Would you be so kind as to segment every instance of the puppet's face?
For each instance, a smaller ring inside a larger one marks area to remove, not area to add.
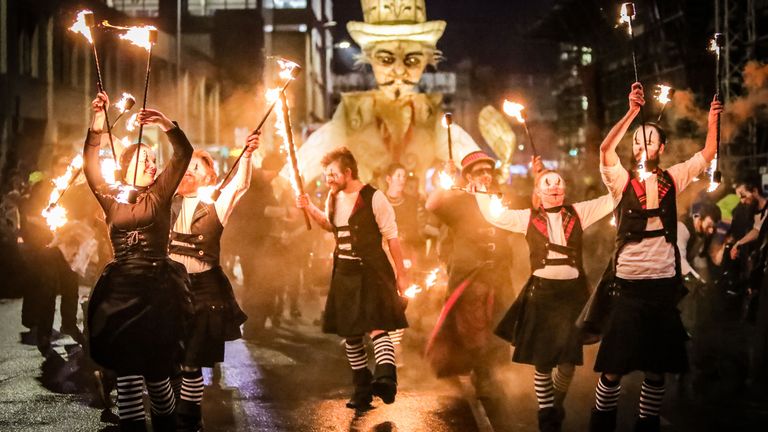
[[[553,172],[549,172],[542,175],[539,179],[537,185],[537,192],[543,207],[548,208],[557,207],[563,205],[565,193],[565,182],[559,174]]]
[[[390,99],[397,99],[408,93],[413,93],[422,76],[427,64],[427,55],[421,43],[410,41],[390,41],[377,43],[373,48],[370,57],[371,66],[379,89],[383,91]]]

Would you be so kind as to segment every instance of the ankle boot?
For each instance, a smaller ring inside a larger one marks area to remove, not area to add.
[[[151,417],[152,428],[153,432],[176,432],[176,419],[175,412],[167,415],[158,415],[152,412]]]
[[[554,392],[554,407],[557,413],[561,423],[565,417],[564,401],[566,394],[568,393],[556,390]]]
[[[637,432],[660,432],[660,416],[651,416],[649,417],[638,417],[635,424],[634,431]]]
[[[147,432],[146,421],[142,419],[143,420],[119,420],[119,427],[121,432]]]
[[[589,428],[589,432],[614,432],[616,428],[617,416],[617,411],[616,409],[608,411],[600,411],[593,407],[590,419]]]
[[[369,369],[367,367],[359,370],[353,370],[353,380],[354,390],[352,396],[346,404],[347,408],[358,410],[366,410],[371,408],[372,396],[372,375]]]
[[[539,432],[561,432],[562,419],[561,419],[560,415],[555,407],[551,407],[547,408],[539,409],[538,414]]]
[[[397,391],[397,381],[396,366],[392,364],[377,364],[376,367],[373,380],[373,395],[374,395],[382,399],[385,404],[390,404],[394,402]]]
[[[176,409],[176,432],[198,432],[203,430],[201,407],[199,404],[182,399],[177,402]]]

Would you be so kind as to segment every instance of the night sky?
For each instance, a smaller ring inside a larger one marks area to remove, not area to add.
[[[501,72],[533,72],[546,70],[552,67],[549,56],[543,55],[540,43],[523,38],[524,33],[547,9],[556,0],[478,0],[474,2],[451,0],[426,0],[428,20],[442,19],[448,22],[444,35],[438,43],[438,48],[443,51],[445,58],[442,68],[448,68],[465,58],[471,58],[476,64],[489,65]],[[334,19],[338,24],[335,31],[336,40],[342,39],[351,40],[346,30],[346,22],[353,20],[362,21],[362,14],[359,0],[334,0]]]

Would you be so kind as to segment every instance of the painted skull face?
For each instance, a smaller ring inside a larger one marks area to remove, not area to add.
[[[370,62],[378,86],[390,99],[397,99],[408,93],[413,93],[422,76],[427,64],[427,56],[421,43],[410,41],[390,41],[376,44],[370,55]]]
[[[537,184],[537,192],[541,200],[541,203],[544,208],[549,208],[563,205],[565,193],[565,182],[561,176],[554,172],[547,172],[540,177]]]

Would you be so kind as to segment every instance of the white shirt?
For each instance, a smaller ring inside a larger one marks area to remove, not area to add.
[[[700,280],[700,276],[690,264],[687,258],[687,244],[691,236],[691,234],[683,222],[677,221],[677,244],[681,259],[681,271],[682,275],[691,274]]]
[[[531,209],[515,210],[506,209],[497,217],[493,217],[490,212],[490,197],[485,194],[476,194],[478,205],[485,219],[492,224],[500,228],[513,232],[525,234],[528,229],[531,213]],[[610,213],[614,208],[614,201],[610,193],[592,200],[574,203],[573,206],[580,220],[582,229],[585,229]],[[538,277],[557,280],[570,280],[578,277],[578,268],[568,265],[547,265],[544,267],[536,270],[532,273]],[[554,244],[568,246],[564,233],[561,212],[555,213],[546,213],[547,219],[547,226],[549,241]],[[568,256],[550,250],[547,255],[548,259],[566,258]]]
[[[377,189],[372,198],[372,210],[381,234],[384,240],[390,240],[398,237],[398,233],[394,209],[383,192]],[[348,226],[350,217],[360,192],[348,193],[341,191],[336,194],[334,218],[332,224],[336,227]],[[350,244],[339,244],[339,257],[346,259],[360,259],[351,255],[345,255],[343,251],[352,249]],[[350,235],[349,230],[339,230],[338,237],[345,237]],[[326,205],[326,214],[329,215],[329,209]]]
[[[626,244],[619,254],[616,266],[616,276],[623,279],[633,280],[646,279],[656,279],[673,277],[676,273],[674,247],[663,237],[646,238],[639,242],[631,242]],[[667,169],[673,180],[678,195],[690,184],[692,180],[706,169],[707,163],[701,152],[697,152],[694,156]],[[621,199],[626,185],[629,180],[629,173],[620,163],[610,166],[600,165],[600,171],[604,183],[611,193],[617,206]],[[657,209],[659,205],[657,174],[652,174],[645,180],[646,200],[646,209]],[[647,220],[646,231],[664,229],[660,217],[652,217]]]

